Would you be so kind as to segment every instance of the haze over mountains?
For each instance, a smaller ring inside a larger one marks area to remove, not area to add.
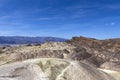
[[[62,42],[66,40],[66,39],[55,37],[31,37],[17,36],[0,36],[0,44],[30,44],[39,43],[43,43],[47,41],[56,42]]]

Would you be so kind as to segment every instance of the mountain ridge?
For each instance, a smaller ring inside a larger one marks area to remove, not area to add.
[[[30,44],[39,43],[43,43],[47,41],[56,42],[64,42],[66,39],[67,41],[67,39],[56,37],[33,37],[19,36],[0,36],[0,44]]]

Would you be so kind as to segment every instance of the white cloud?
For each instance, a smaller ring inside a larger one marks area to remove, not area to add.
[[[113,22],[110,22],[112,23],[107,23],[104,25],[109,26],[113,26],[117,23]]]
[[[112,22],[111,25],[115,25],[115,22]]]

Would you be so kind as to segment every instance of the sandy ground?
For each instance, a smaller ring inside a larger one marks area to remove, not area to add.
[[[120,80],[120,72],[115,71],[111,70],[103,69],[98,69],[101,70],[107,73],[113,77],[117,80]]]

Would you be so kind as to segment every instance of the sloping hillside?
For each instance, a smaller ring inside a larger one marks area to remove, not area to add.
[[[118,71],[120,71],[120,41],[119,37],[118,39],[113,39],[99,40],[91,38],[81,37],[73,37],[72,39],[67,41],[67,43],[75,46],[76,48],[76,53],[73,53],[70,57],[70,58],[78,60],[85,60],[96,65],[97,66],[102,68],[111,69]]]
[[[85,64],[81,62],[73,61],[64,60],[58,59],[51,59],[47,58],[49,59],[33,59],[21,62],[14,63],[6,65],[0,66],[0,80],[115,80],[114,78],[103,72],[95,68]]]

